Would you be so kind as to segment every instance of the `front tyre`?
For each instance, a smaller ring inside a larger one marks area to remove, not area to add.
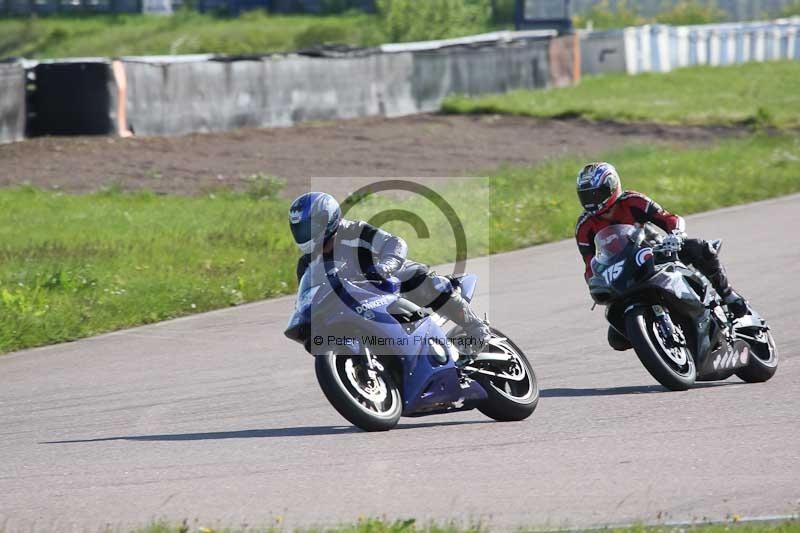
[[[499,330],[491,328],[491,339],[482,352],[501,353],[509,356],[513,364],[500,366],[492,363],[482,363],[479,358],[472,364],[481,370],[492,372],[494,376],[478,372],[470,376],[486,389],[488,398],[477,407],[480,412],[496,421],[520,421],[529,417],[536,409],[539,399],[539,388],[537,378],[530,363],[522,350]]]
[[[399,390],[388,372],[378,372],[371,377],[360,355],[338,355],[333,352],[315,356],[315,371],[318,382],[324,394],[333,407],[346,419],[354,425],[366,431],[386,431],[393,428],[398,422],[402,413],[402,402]]]
[[[680,391],[689,389],[694,383],[696,379],[696,370],[693,358],[686,346],[679,346],[675,344],[673,339],[666,339],[655,321],[654,311],[649,307],[637,307],[625,316],[627,336],[633,347],[640,361],[647,370],[658,382],[669,390]]]
[[[756,331],[753,337],[755,341],[747,341],[751,351],[748,365],[737,370],[736,374],[739,378],[748,383],[753,383],[764,382],[770,379],[776,372],[778,365],[778,352],[774,340],[770,331]]]

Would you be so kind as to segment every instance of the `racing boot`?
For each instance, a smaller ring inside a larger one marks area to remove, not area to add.
[[[750,307],[745,299],[738,293],[733,288],[728,280],[728,275],[724,268],[720,262],[716,251],[703,257],[704,262],[703,266],[705,270],[703,273],[708,277],[715,289],[722,299],[722,303],[728,308],[734,319],[741,318],[750,312]],[[713,249],[709,246],[709,250]]]
[[[489,340],[491,335],[489,326],[475,314],[466,300],[458,292],[452,292],[445,303],[437,311],[464,329],[465,335],[456,339],[456,349],[468,360],[472,360],[474,356],[481,352]]]
[[[628,339],[614,328],[613,326],[609,326],[608,331],[607,339],[609,344],[611,348],[617,351],[625,351],[632,348],[632,345]]]
[[[743,297],[731,289],[727,296],[723,297],[723,302],[727,307],[728,311],[733,315],[734,319],[737,319],[747,315],[750,311],[748,303]]]

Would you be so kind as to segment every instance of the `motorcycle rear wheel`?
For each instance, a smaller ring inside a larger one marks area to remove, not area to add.
[[[379,372],[373,380],[366,373],[361,356],[347,355],[338,355],[332,351],[315,357],[315,371],[318,382],[325,396],[338,413],[354,425],[366,431],[387,431],[396,426],[402,414],[402,401],[399,389],[388,372]]]
[[[654,327],[654,312],[648,307],[637,307],[625,316],[627,335],[640,361],[650,374],[663,386],[672,391],[681,391],[689,389],[696,381],[696,369],[693,357],[686,347],[682,348],[683,353],[671,352],[666,346],[666,341],[660,338],[659,334]]]
[[[495,328],[491,328],[493,342],[483,350],[502,352],[507,353],[517,360],[517,373],[523,374],[520,381],[511,381],[500,378],[475,373],[472,377],[481,384],[486,391],[488,398],[476,407],[480,412],[494,420],[503,422],[524,420],[533,414],[538,404],[540,392],[536,375],[531,364],[522,350],[504,334]]]

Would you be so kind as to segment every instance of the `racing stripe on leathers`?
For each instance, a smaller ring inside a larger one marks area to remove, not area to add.
[[[339,251],[349,248],[358,261],[359,265],[372,265],[381,266],[388,275],[396,272],[402,268],[406,260],[408,248],[406,243],[403,239],[363,221],[342,220],[335,236],[334,246]],[[300,258],[297,267],[298,282],[313,259],[309,255],[305,255]],[[350,265],[351,269],[357,265]]]

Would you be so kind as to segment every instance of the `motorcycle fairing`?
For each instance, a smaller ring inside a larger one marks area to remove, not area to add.
[[[424,336],[422,349],[417,355],[405,357],[403,387],[404,417],[416,413],[451,410],[456,397],[459,401],[484,400],[487,396],[485,391],[477,382],[471,381],[467,387],[462,387],[449,342],[443,330],[435,321],[427,319],[425,331],[419,330]]]
[[[704,360],[702,366],[697,364],[697,381],[713,381],[726,379],[732,375],[736,369],[744,367],[749,363],[750,351],[749,345],[744,341],[740,339],[735,339],[731,344],[725,338],[721,345],[715,350],[709,353]]]
[[[414,305],[408,305],[396,294],[382,293],[370,284],[356,284],[341,279],[334,288],[326,283],[318,289],[308,307],[295,311],[286,330],[287,337],[302,343],[304,339],[310,352],[318,354],[324,353],[332,347],[327,344],[327,337],[354,339],[351,343],[335,345],[337,350],[363,356],[368,351],[381,359],[396,358],[400,367],[404,416],[471,407],[470,403],[488,398],[486,392],[480,384],[470,380],[463,386],[445,333],[428,313],[419,314],[417,320],[403,320],[396,317],[399,311],[402,315],[414,312]],[[471,296],[475,290],[476,276],[467,275],[457,279],[463,294]],[[363,342],[364,336],[392,339],[404,339],[407,343],[378,346]],[[317,336],[323,337],[324,343],[308,342]]]
[[[634,309],[627,303],[635,300],[635,296],[643,292],[654,291],[658,293],[666,300],[669,307],[688,319],[694,329],[693,333],[687,337],[687,342],[692,342],[691,351],[695,354],[699,380],[721,378],[709,376],[719,376],[719,364],[715,369],[713,360],[728,348],[729,344],[723,333],[723,329],[719,320],[714,317],[708,307],[713,304],[714,293],[708,281],[700,274],[679,262],[675,262],[659,266],[651,277],[637,286],[633,290],[622,295],[623,299],[607,308],[606,315],[608,320],[617,331],[625,335],[625,313]],[[711,349],[719,344],[716,350]]]

